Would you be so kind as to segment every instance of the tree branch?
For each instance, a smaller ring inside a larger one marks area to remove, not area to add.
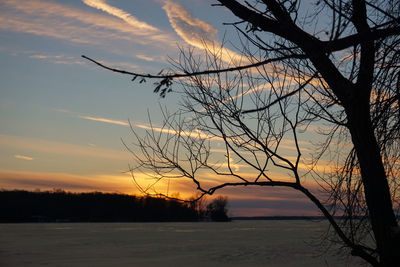
[[[341,50],[358,45],[363,42],[372,41],[400,34],[400,26],[398,27],[392,27],[383,29],[379,29],[373,30],[369,32],[361,32],[338,39],[330,41],[323,41],[322,43],[326,52],[326,53],[330,53]]]
[[[207,70],[195,72],[164,74],[155,75],[153,74],[143,74],[124,70],[116,68],[112,68],[105,65],[89,57],[82,55],[82,57],[88,60],[105,69],[115,72],[144,78],[157,79],[169,79],[190,77],[202,75],[215,74],[217,73],[232,72],[252,68],[264,65],[271,63],[293,58],[303,59],[307,57],[304,55],[299,55],[294,54],[275,58],[268,59],[251,64],[221,69],[211,70]]]
[[[295,90],[276,99],[267,105],[266,105],[262,107],[253,109],[245,110],[241,112],[243,114],[257,112],[265,110],[276,104],[289,97],[297,93],[301,90],[313,80],[316,76],[316,74],[313,75],[313,76],[306,81],[300,86]]]

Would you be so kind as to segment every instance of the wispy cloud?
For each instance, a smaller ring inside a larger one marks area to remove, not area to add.
[[[237,63],[245,59],[233,51],[226,48],[222,47],[218,40],[218,31],[215,27],[208,23],[195,17],[180,4],[169,0],[165,0],[163,7],[169,19],[171,25],[179,36],[187,43],[193,46],[201,49],[205,49],[219,56],[224,61],[230,63],[232,62]]]
[[[194,138],[211,139],[221,139],[207,134],[197,129],[193,131],[185,131],[181,130],[179,131],[175,129],[152,126],[141,123],[131,122],[131,123],[124,121],[111,119],[107,118],[90,116],[86,115],[76,115],[76,117],[87,120],[95,121],[105,123],[124,126],[132,126],[143,129],[161,133],[168,134],[179,134],[183,136],[186,136]],[[57,110],[57,111],[66,113],[74,113],[69,111],[64,110]]]
[[[166,128],[151,126],[143,124],[135,123],[134,126],[147,130],[168,134],[172,134],[190,137],[192,138],[211,139],[222,139],[214,136],[211,136],[199,130],[193,131],[175,130],[177,129]]]
[[[30,56],[29,57],[29,58],[44,59],[59,59],[63,57],[62,55],[48,56],[50,55],[32,55]]]
[[[53,110],[61,113],[72,114],[73,114],[73,112],[69,110],[65,109],[53,108]]]
[[[37,54],[33,54],[35,55],[30,55],[29,58],[31,58],[49,61],[52,63],[56,64],[75,65],[82,65],[86,64],[86,62],[75,56],[59,55],[53,55]]]
[[[249,94],[255,93],[259,91],[268,90],[270,90],[271,86],[271,84],[270,83],[266,83],[255,87],[253,87],[238,93],[235,95],[227,98],[215,104],[213,104],[201,109],[199,112],[203,112],[207,110],[211,110],[224,104],[231,101],[234,101],[235,99],[243,97]]]
[[[175,49],[176,43],[175,39],[171,34],[163,32],[145,22],[137,20],[132,16],[122,10],[114,9],[103,1],[91,1],[91,5],[103,6],[104,11],[108,11],[108,14],[101,14],[77,8],[71,5],[55,3],[56,2],[33,0],[29,1],[13,0],[3,0],[0,12],[0,30],[28,33],[36,35],[65,40],[70,42],[86,44],[95,44],[108,49],[115,49],[115,46],[107,46],[111,41],[120,40],[124,40],[129,42],[146,46],[163,47],[164,51],[167,49]],[[113,16],[108,15],[112,12]]]
[[[155,60],[154,57],[147,56],[145,55],[137,54],[136,57],[143,60],[148,61],[153,61]]]
[[[164,4],[163,8],[166,12],[172,27],[173,27],[177,34],[185,40],[189,44],[196,47],[204,49],[204,43],[210,44],[217,39],[217,34],[218,32],[216,28],[210,24],[195,17],[180,4],[172,1],[167,0]]]
[[[85,4],[92,7],[103,11],[109,14],[117,17],[121,19],[130,25],[134,27],[136,27],[144,31],[157,32],[159,32],[159,30],[145,22],[139,20],[130,14],[120,9],[107,4],[105,0],[82,0]]]
[[[109,17],[83,11],[73,7],[52,2],[36,1],[12,1],[6,0],[2,3],[13,12],[2,12],[0,18],[0,28],[6,30],[10,30],[29,33],[42,36],[46,36],[59,39],[64,39],[79,43],[97,43],[98,38],[92,38],[94,33],[100,33],[99,37],[111,37],[109,32],[99,32],[94,29],[88,29],[74,23],[77,22],[93,25],[100,27],[122,31],[128,31],[123,23]]]
[[[14,159],[15,158],[23,160],[31,161],[35,158],[31,157],[22,155],[14,155]]]
[[[78,156],[82,156],[92,158],[100,158],[121,160],[125,160],[129,157],[129,152],[90,146],[88,145],[86,146],[73,144],[54,141],[46,140],[38,138],[22,137],[18,136],[4,135],[0,134],[0,148],[9,148],[16,149],[24,151],[35,151],[58,155]],[[18,157],[19,159],[23,159],[28,160],[27,158]],[[19,155],[25,157],[27,156]]]
[[[117,120],[115,120],[104,118],[99,117],[85,116],[80,115],[77,117],[88,120],[101,122],[106,123],[112,124],[125,126],[129,126],[129,123],[123,121]]]
[[[129,62],[125,62],[119,61],[120,62],[110,61],[99,61],[102,63],[110,67],[121,68],[125,68],[129,70],[143,70],[144,67],[142,66],[137,65]]]
[[[62,4],[50,1],[33,0],[29,1],[13,0],[3,0],[0,12],[0,30],[28,33],[40,36],[64,40],[69,42],[92,45],[117,53],[126,55],[126,46],[137,45],[135,49],[138,56],[130,54],[144,60],[165,60],[160,56],[144,56],[144,51],[150,47],[154,47],[153,51],[159,51],[164,55],[168,50],[176,52],[176,45],[180,42],[171,32],[167,32],[139,19],[125,11],[109,4],[104,0],[82,0],[86,5],[95,8],[91,11],[66,4]],[[210,24],[193,16],[180,4],[168,0],[163,3],[163,8],[166,12],[174,30],[185,42],[195,47],[208,50],[218,54],[226,63],[242,59],[238,54],[226,48],[221,48],[218,39],[218,30]],[[69,61],[59,60],[58,63],[65,64]],[[95,11],[94,9],[101,10],[104,14]],[[117,46],[114,44],[119,41]]]
[[[111,119],[110,118],[98,117],[87,115],[81,115],[69,110],[63,109],[59,109],[55,108],[54,110],[61,113],[71,114],[73,116],[82,119],[99,122],[110,124],[125,126],[130,126],[128,122],[126,121]]]

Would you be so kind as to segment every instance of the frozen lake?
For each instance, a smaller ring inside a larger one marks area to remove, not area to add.
[[[330,253],[321,255],[320,247],[318,241],[326,230],[327,222],[291,221],[234,221],[226,223],[203,222],[199,223],[47,223],[25,224],[0,224],[0,266],[137,266],[342,266],[359,266],[353,258],[348,258]]]

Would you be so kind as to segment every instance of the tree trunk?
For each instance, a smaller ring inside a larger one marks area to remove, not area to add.
[[[357,155],[360,167],[364,189],[365,198],[367,203],[371,223],[377,245],[381,266],[399,266],[400,258],[400,243],[395,233],[398,229],[396,218],[394,214],[389,187],[379,148],[375,137],[370,118],[369,101],[364,97],[360,97],[345,107],[348,120],[348,126]]]

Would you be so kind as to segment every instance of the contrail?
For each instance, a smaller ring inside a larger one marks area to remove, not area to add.
[[[106,0],[82,0],[85,4],[89,6],[103,11],[109,14],[117,17],[123,20],[127,23],[134,27],[142,30],[154,32],[160,31],[156,28],[150,25],[145,22],[139,20],[130,14],[118,8],[109,5],[104,1]]]

